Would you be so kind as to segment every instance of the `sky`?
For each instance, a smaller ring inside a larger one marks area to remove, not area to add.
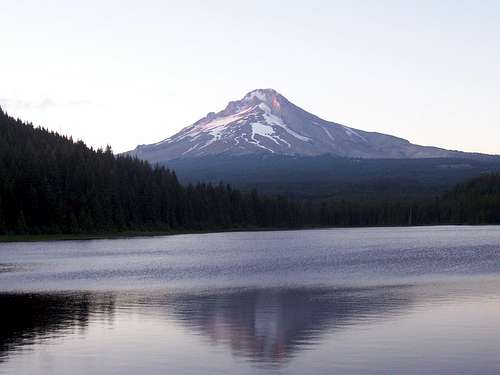
[[[230,100],[237,100],[255,88],[274,88],[295,104],[322,118],[359,129],[397,135],[418,144],[470,151],[500,154],[500,2],[447,0],[433,1],[360,1],[278,0],[226,1],[219,0],[137,1],[49,1],[2,0],[0,11],[0,106],[11,115],[84,141],[94,148],[110,144],[116,153],[165,139],[211,112],[222,110]]]

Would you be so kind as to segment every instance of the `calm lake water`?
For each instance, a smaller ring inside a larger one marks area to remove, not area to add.
[[[500,373],[500,227],[447,227],[348,229],[210,234],[128,239],[0,244],[0,374],[333,374],[368,373],[391,374],[496,374]]]

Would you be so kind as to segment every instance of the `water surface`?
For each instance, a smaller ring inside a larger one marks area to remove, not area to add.
[[[348,373],[443,373],[456,374],[500,372],[500,227],[452,227],[348,229],[210,234],[128,239],[2,244],[0,248],[0,374],[100,374],[173,373],[177,374]]]

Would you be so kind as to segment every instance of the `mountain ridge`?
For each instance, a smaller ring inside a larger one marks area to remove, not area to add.
[[[274,89],[259,89],[248,92],[241,100],[230,101],[222,112],[209,112],[206,116],[172,136],[157,143],[140,146],[126,153],[152,162],[163,162],[180,158],[202,157],[212,155],[243,155],[268,154],[299,156],[314,156],[327,154],[339,157],[376,159],[423,158],[448,158],[487,157],[488,155],[451,150],[430,146],[422,146],[414,144],[402,138],[377,132],[370,132],[353,128],[334,122],[325,120],[295,105]]]

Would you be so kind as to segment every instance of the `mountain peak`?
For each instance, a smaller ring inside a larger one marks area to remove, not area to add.
[[[252,100],[256,98],[257,99],[261,101],[265,101],[269,99],[270,98],[280,95],[277,91],[271,88],[266,88],[268,89],[256,89],[249,92],[244,96],[243,100]]]
[[[258,89],[248,92],[244,97],[239,103],[248,103],[259,104],[263,103],[273,111],[279,112],[286,99],[274,89],[269,88],[265,89]],[[261,106],[261,109],[265,110],[265,107]]]
[[[229,102],[225,109],[217,113],[211,112],[204,117],[173,136],[155,144],[140,147],[129,153],[153,162],[162,162],[177,158],[196,157],[211,155],[246,155],[267,153],[281,155],[296,155],[309,156],[325,154],[353,158],[417,158],[462,156],[461,153],[435,148],[414,145],[403,139],[384,134],[367,132],[324,120],[294,105],[273,88],[251,90],[240,100]]]

